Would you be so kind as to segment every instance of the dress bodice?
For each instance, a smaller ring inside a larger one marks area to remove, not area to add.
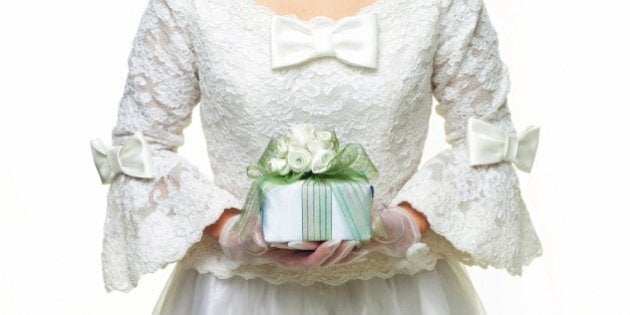
[[[506,99],[509,83],[507,69],[498,56],[496,36],[481,0],[377,0],[355,14],[376,14],[378,26],[378,67],[374,69],[350,65],[328,55],[286,68],[270,68],[270,22],[274,12],[252,0],[149,0],[129,56],[129,74],[112,135],[112,144],[122,144],[134,131],[142,130],[151,146],[156,173],[155,179],[139,179],[121,173],[110,185],[103,248],[103,265],[107,289],[131,290],[142,275],[177,261],[221,277],[261,277],[273,283],[286,282],[339,284],[352,279],[383,277],[433,268],[438,258],[450,255],[468,264],[506,268],[511,274],[521,273],[521,266],[541,254],[541,247],[520,194],[517,177],[511,164],[506,162],[472,168],[466,163],[465,123],[468,116],[483,119],[510,132],[514,132]],[[361,143],[380,173],[374,181],[374,206],[384,208],[406,200],[426,215],[432,229],[422,237],[427,249],[403,261],[375,253],[366,261],[344,266],[286,271],[269,265],[249,266],[225,258],[216,242],[201,234],[204,227],[213,223],[226,207],[241,208],[251,182],[245,172],[247,165],[255,163],[270,139],[288,132],[292,124],[312,122],[317,129],[333,127],[341,143]],[[197,167],[176,153],[184,142],[182,130],[189,125],[193,108],[198,105],[214,180],[206,179]],[[452,147],[420,165],[434,96],[439,102],[435,111],[445,119],[445,139]],[[294,15],[285,15],[312,28],[340,22],[324,16],[303,20]]]
[[[438,11],[436,6],[420,6],[413,1],[379,1],[360,10],[358,14],[377,13],[379,26],[378,69],[347,65],[332,57],[324,57],[283,69],[271,69],[269,47],[270,37],[269,25],[272,12],[251,0],[227,1],[195,1],[192,36],[195,49],[198,53],[199,74],[202,91],[200,110],[208,151],[216,183],[243,200],[251,183],[244,171],[247,165],[255,163],[270,139],[287,132],[292,124],[310,121],[319,128],[333,126],[341,142],[361,143],[381,174],[374,182],[376,205],[386,204],[417,168],[421,157],[432,103],[431,74],[432,57],[436,47],[435,34]],[[306,22],[311,26],[336,22],[332,19],[320,16]]]

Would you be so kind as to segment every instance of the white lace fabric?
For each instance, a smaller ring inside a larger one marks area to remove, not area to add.
[[[376,12],[379,26],[378,70],[347,65],[332,57],[317,58],[301,65],[271,70],[269,52],[269,23],[273,11],[250,0],[149,0],[128,58],[129,73],[112,133],[112,144],[121,145],[136,131],[142,131],[152,149],[156,175],[152,180],[119,174],[111,184],[108,197],[102,256],[106,290],[128,291],[136,287],[141,276],[178,261],[201,272],[210,272],[221,278],[233,277],[262,278],[272,283],[295,282],[306,284],[338,285],[352,279],[382,278],[434,268],[438,259],[449,256],[473,266],[504,268],[512,275],[521,275],[522,267],[543,252],[520,192],[518,178],[513,165],[507,162],[469,167],[464,143],[467,117],[480,118],[514,133],[506,98],[509,88],[508,71],[499,56],[497,38],[481,0],[378,0],[356,13]],[[293,123],[312,122],[318,128],[333,127],[342,143],[361,143],[381,174],[374,181],[374,206],[382,208],[407,201],[426,215],[432,229],[421,236],[424,247],[408,259],[395,259],[374,252],[366,261],[343,266],[287,270],[270,265],[250,266],[226,259],[216,241],[203,235],[202,229],[216,221],[225,208],[241,208],[251,182],[244,170],[261,155],[269,139],[288,132]],[[190,124],[192,111],[198,104],[214,180],[207,179],[197,167],[177,154],[177,148],[184,144],[182,131]],[[439,102],[436,112],[445,119],[445,139],[452,147],[420,165],[434,95]],[[309,24],[336,22],[322,15],[305,21],[293,15],[286,15]]]

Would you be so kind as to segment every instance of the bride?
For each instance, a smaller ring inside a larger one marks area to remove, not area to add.
[[[497,38],[482,0],[372,0],[303,2],[279,0],[149,0],[129,54],[129,72],[112,135],[111,148],[93,139],[92,153],[103,184],[110,184],[102,252],[105,289],[127,292],[136,287],[141,276],[176,263],[152,314],[486,314],[463,264],[505,269],[510,275],[520,275],[523,267],[542,254],[542,247],[521,196],[516,168],[529,172],[534,156],[538,131],[530,129],[517,140],[507,103],[509,80],[507,69],[499,57]],[[373,181],[373,204],[388,235],[363,242],[342,240],[292,242],[273,246],[264,241],[260,220],[244,239],[232,228],[238,220],[251,182],[244,171],[263,151],[268,140],[288,132],[293,125],[305,122],[334,128],[341,141],[361,143],[378,169],[379,177]],[[177,153],[194,109],[198,104],[214,180],[207,179],[198,168]],[[434,97],[438,102],[436,112],[445,119],[445,140],[451,147],[420,164]],[[496,139],[492,144],[481,139]]]

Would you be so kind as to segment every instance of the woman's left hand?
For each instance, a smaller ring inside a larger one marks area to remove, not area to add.
[[[410,203],[406,201],[404,201],[397,205],[403,208],[413,217],[417,224],[419,228],[421,233],[426,233],[430,227],[430,225],[426,217],[423,213],[416,209],[412,207]]]
[[[386,232],[386,237],[382,238],[374,237],[365,243],[359,246],[358,250],[377,251],[389,256],[400,258],[407,258],[407,250],[413,245],[420,241],[422,234],[419,224],[411,211],[416,210],[409,210],[402,206],[396,206],[379,211],[379,217],[374,218],[374,221],[380,220]]]

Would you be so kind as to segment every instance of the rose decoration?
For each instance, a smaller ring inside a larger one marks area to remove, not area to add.
[[[253,165],[248,168],[248,174],[252,177],[258,177],[260,173],[275,173],[282,176],[289,175],[290,171],[293,175],[308,173],[319,174],[325,173],[329,169],[330,163],[339,151],[339,143],[333,130],[323,130],[315,131],[314,125],[310,123],[302,123],[293,126],[289,133],[271,141],[263,159],[265,165]]]

